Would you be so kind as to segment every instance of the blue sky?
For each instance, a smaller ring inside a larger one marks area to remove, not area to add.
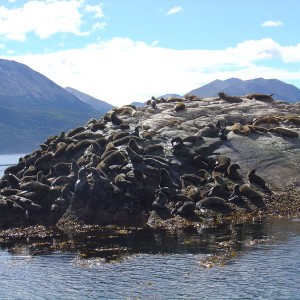
[[[7,0],[0,3],[0,57],[20,62],[43,74],[63,87],[69,86],[115,105],[120,105],[136,101],[145,101],[153,95],[158,96],[168,93],[184,94],[216,79],[222,80],[233,77],[248,79],[260,77],[275,78],[300,87],[300,36],[298,32],[300,25],[300,0],[113,0],[61,0],[29,1]]]

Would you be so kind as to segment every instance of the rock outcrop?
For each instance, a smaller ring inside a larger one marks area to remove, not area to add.
[[[20,159],[19,163],[6,169],[0,181],[0,228],[6,228],[36,225],[57,226],[64,229],[79,224],[156,226],[170,222],[199,222],[208,216],[260,213],[272,214],[294,212],[300,209],[300,138],[300,103],[290,104],[280,101],[265,101],[254,98],[222,96],[222,98],[209,98],[201,99],[188,95],[182,99],[159,100],[154,108],[150,105],[138,108],[126,106],[112,110],[99,120],[91,119],[85,125],[49,138],[36,150]]]

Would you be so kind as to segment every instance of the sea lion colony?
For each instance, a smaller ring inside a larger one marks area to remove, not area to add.
[[[18,164],[7,168],[0,182],[0,228],[21,227],[39,224],[48,225],[56,225],[62,228],[67,224],[75,222],[104,225],[111,224],[137,225],[153,224],[154,220],[186,219],[197,221],[214,212],[220,214],[228,214],[266,211],[274,199],[272,189],[267,178],[263,178],[255,170],[255,166],[243,171],[238,162],[242,159],[238,155],[232,158],[218,152],[231,133],[249,138],[252,134],[259,135],[279,135],[284,139],[299,139],[300,125],[299,104],[295,104],[292,109],[288,103],[277,101],[270,101],[270,97],[257,94],[253,97],[230,97],[220,92],[221,97],[202,99],[188,94],[184,98],[156,99],[155,105],[149,101],[148,105],[140,108],[125,106],[110,111],[98,120],[92,118],[83,126],[50,137],[36,150],[20,159]],[[246,108],[248,113],[235,113]]]

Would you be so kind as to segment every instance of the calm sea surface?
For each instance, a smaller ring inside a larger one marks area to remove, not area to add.
[[[21,242],[13,242],[8,245],[0,241],[0,289],[0,299],[300,299],[300,218],[285,219],[253,220],[245,223],[221,224],[215,227],[206,226],[193,230],[177,233],[137,231],[120,237],[116,236],[105,238],[94,235],[83,238],[69,237],[70,241],[78,246],[69,251],[42,251],[39,243],[34,244],[29,240]],[[108,260],[103,258],[103,250],[113,253],[118,252],[118,259]],[[0,156],[0,164],[8,163],[11,159],[17,161],[20,155],[15,156]],[[61,241],[51,240],[52,245]]]

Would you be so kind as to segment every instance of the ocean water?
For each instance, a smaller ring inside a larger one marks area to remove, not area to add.
[[[76,246],[66,252],[52,246],[63,241],[54,239],[45,241],[17,240],[6,243],[5,239],[0,241],[0,299],[148,299],[300,299],[300,217],[276,219],[255,219],[243,223],[223,224],[214,227],[207,225],[196,229],[178,232],[152,232],[140,230],[118,236],[109,235],[104,237],[98,234],[91,234],[85,237],[68,236],[69,243]],[[117,259],[107,259],[111,254],[118,252]],[[51,245],[46,252],[43,245]]]

